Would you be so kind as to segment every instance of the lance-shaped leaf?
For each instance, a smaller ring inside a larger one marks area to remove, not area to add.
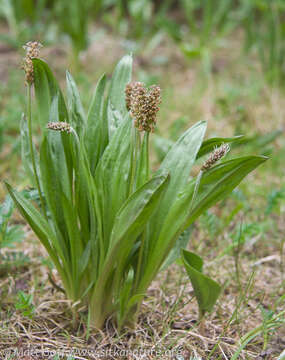
[[[79,135],[83,130],[83,125],[84,127],[86,121],[86,117],[81,101],[78,89],[76,84],[73,78],[69,72],[67,70],[66,74],[67,94],[67,101],[68,109],[70,116],[70,121],[73,127],[77,132]]]
[[[162,162],[164,158],[174,144],[174,141],[170,139],[165,138],[159,135],[155,134],[154,137],[154,148],[155,150],[159,161]]]
[[[42,142],[40,153],[40,164],[42,183],[45,196],[48,206],[50,212],[54,222],[63,236],[67,234],[63,213],[63,208],[61,200],[62,193],[66,195],[67,198],[71,199],[71,185],[69,179],[64,151],[61,140],[61,133],[49,132]],[[69,134],[67,136],[73,135]]]
[[[206,312],[211,312],[217,300],[220,293],[221,289],[220,285],[218,283],[202,273],[203,264],[203,260],[197,255],[193,253],[183,249],[182,253],[182,257],[183,263],[192,284],[194,290],[194,294],[197,300],[199,307],[199,312],[202,317]]]
[[[57,81],[53,75],[48,65],[41,59],[35,58],[33,60],[34,76],[34,80],[35,94],[39,109],[41,127],[45,127],[48,121],[54,121],[50,117],[50,111],[51,105],[54,100],[54,98],[58,97],[57,107],[58,105],[58,115],[59,121],[64,121],[68,122],[68,115],[67,110],[63,96]]]
[[[138,236],[142,233],[146,226],[149,219],[157,208],[160,203],[161,198],[169,182],[169,177],[167,172],[160,172],[139,189],[130,196],[119,211],[116,217],[112,231],[111,240],[106,259],[100,273],[98,281],[94,290],[92,305],[99,314],[103,311],[104,299],[101,295],[104,293],[110,277],[116,268],[115,275],[115,279],[112,286],[117,287],[116,280],[121,281],[120,273],[123,272],[124,264]]]
[[[148,259],[146,269],[140,286],[142,292],[149,283],[158,270],[181,233],[191,225],[196,220],[199,215],[218,202],[226,197],[241,181],[244,177],[262,163],[268,159],[262,156],[247,156],[224,162],[210,169],[199,177],[199,181],[198,188],[196,192],[195,198],[192,202],[193,193],[195,188],[196,179],[194,179],[188,184],[184,191],[180,193],[171,208],[161,229],[158,237],[155,241],[151,255]]]
[[[226,138],[218,138],[220,137],[211,138],[203,142],[199,151],[197,155],[197,158],[199,158],[214,150],[215,148],[220,146],[220,145],[228,143],[237,142],[244,137],[243,135],[239,135],[239,136],[230,137]]]
[[[240,183],[243,178],[257,167],[269,158],[262,156],[246,156],[226,161],[216,166],[215,166],[204,173],[201,179],[197,195],[192,208],[190,216],[187,220],[186,227],[195,221],[196,218],[213,205],[224,198],[231,193],[234,188]]]
[[[168,184],[169,177],[167,172],[163,172],[161,171],[144,185],[129,197],[116,216],[112,232],[111,241],[112,246],[123,240],[125,238],[132,236],[137,237],[140,233],[146,223],[146,219],[148,219],[153,212],[159,201],[163,190],[164,190]]]
[[[110,88],[109,99],[115,109],[119,110],[124,117],[127,111],[125,103],[125,88],[127,84],[131,81],[132,69],[132,64],[133,60],[131,55],[125,55],[119,62],[116,66],[113,74],[111,83]]]
[[[155,241],[175,200],[178,194],[185,188],[190,176],[190,171],[195,161],[198,152],[202,143],[206,128],[206,122],[199,122],[186,131],[172,147],[166,156],[160,168],[161,169],[170,173],[170,183],[161,204],[160,210],[156,215],[150,225],[150,230],[152,234],[151,242]]]
[[[243,144],[243,139],[246,138],[242,135],[237,136],[224,138],[217,137],[208,139],[202,142],[202,144],[199,151],[197,155],[197,159],[203,156],[212,151],[216,147],[218,147],[223,144],[229,143],[233,143],[239,145]],[[154,142],[155,149],[157,153],[159,160],[160,158],[161,162],[174,143],[174,141],[162,137],[158,135],[155,135]]]
[[[7,189],[9,193],[23,217],[24,217],[45,248],[61,275],[65,278],[64,271],[58,259],[59,255],[64,264],[65,257],[55,234],[53,230],[40,212],[21,194],[16,191],[7,183],[5,183]]]
[[[104,74],[99,80],[96,87],[91,103],[88,113],[86,127],[84,137],[84,141],[86,149],[87,155],[89,161],[92,174],[94,174],[97,165],[101,156],[107,145],[108,141],[108,125],[106,116],[106,112],[104,110],[104,92],[106,85],[106,77]]]
[[[98,200],[101,211],[103,221],[103,231],[106,249],[108,247],[108,243],[114,220],[116,214],[127,198],[129,186],[129,176],[131,156],[130,145],[131,122],[127,119],[116,132],[116,135],[111,140],[105,150],[97,166],[95,173],[95,183],[98,190]]]
[[[110,139],[114,133],[117,128],[125,118],[127,114],[127,111],[125,103],[125,88],[127,84],[131,81],[132,67],[132,56],[126,54],[120,61],[117,65],[112,76],[108,101],[108,115],[109,133]]]
[[[45,129],[48,122],[53,121],[55,122],[60,121],[69,122],[69,118],[63,95],[57,81],[51,71],[49,67],[43,60],[35,58],[33,59],[34,77],[35,96],[38,106],[38,112],[40,116],[41,127]],[[62,144],[64,149],[68,171],[69,181],[72,182],[72,167],[70,143],[67,137],[62,136],[62,143],[57,142],[58,148],[54,151],[58,153],[62,152]]]

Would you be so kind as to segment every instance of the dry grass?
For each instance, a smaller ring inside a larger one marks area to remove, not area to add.
[[[163,352],[172,350],[174,354],[181,354],[185,360],[195,355],[205,359],[217,343],[217,348],[211,359],[229,359],[239,346],[239,338],[262,323],[262,317],[259,305],[269,310],[282,293],[279,259],[278,253],[272,254],[270,258],[263,258],[257,263],[244,255],[240,264],[240,283],[237,282],[235,269],[234,258],[229,256],[217,261],[214,256],[206,271],[219,280],[224,286],[224,292],[220,298],[215,312],[199,323],[196,303],[186,275],[180,266],[174,265],[167,271],[162,273],[152,285],[143,304],[138,323],[134,329],[125,329],[125,333],[119,336],[116,332],[111,319],[106,325],[104,331],[88,330],[84,324],[85,308],[81,308],[81,316],[74,321],[67,302],[62,294],[56,291],[48,281],[47,268],[38,261],[44,254],[40,253],[35,241],[31,239],[24,244],[25,252],[31,256],[31,265],[22,273],[1,279],[0,288],[6,294],[2,304],[0,336],[0,354],[17,351],[32,355],[29,359],[48,358],[39,352],[45,350],[45,354],[62,351],[68,353],[73,350],[76,359],[97,359],[100,352],[109,351],[110,355],[102,359],[118,359],[118,349],[131,351],[143,349],[146,354],[140,359],[176,359],[166,353],[165,357],[154,356],[156,350]],[[273,359],[281,352],[285,345],[285,328],[281,328],[270,335],[266,356],[262,356],[263,336],[258,336],[241,354],[240,359]],[[20,310],[15,311],[14,307],[16,294],[20,289],[33,294],[34,314],[32,318],[25,317]],[[210,248],[204,247],[201,251],[207,254],[211,252]],[[276,313],[282,310],[282,303],[274,309]],[[147,356],[147,351],[152,351],[152,356]],[[123,359],[133,359],[124,355]],[[54,273],[55,282],[59,281]]]

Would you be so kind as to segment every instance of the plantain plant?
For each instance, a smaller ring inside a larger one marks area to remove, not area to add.
[[[102,328],[106,319],[112,317],[119,328],[136,320],[140,306],[150,284],[160,270],[170,265],[177,257],[181,257],[194,289],[201,315],[212,310],[220,292],[220,285],[202,273],[203,261],[199,256],[181,248],[186,247],[193,222],[210,207],[228,195],[245,176],[267,159],[261,156],[245,156],[216,164],[229,151],[227,140],[218,139],[203,141],[206,129],[206,121],[200,121],[187,130],[169,150],[157,171],[151,171],[149,159],[149,140],[154,130],[161,97],[159,86],[151,86],[148,90],[141,82],[131,82],[132,58],[128,55],[122,58],[116,67],[108,88],[106,76],[102,76],[98,82],[88,112],[83,109],[77,87],[71,75],[66,73],[67,92],[65,97],[47,64],[39,58],[38,43],[29,42],[26,47],[27,53],[24,64],[28,95],[27,110],[21,125],[23,162],[32,183],[38,190],[40,202],[36,204],[24,197],[7,183],[7,188],[17,207],[47,251],[58,272],[67,298],[88,306],[88,320],[95,328]],[[31,90],[33,86],[39,111],[42,137],[38,151],[33,142],[32,133]],[[197,157],[203,156],[212,151],[196,177],[190,177],[190,171]]]

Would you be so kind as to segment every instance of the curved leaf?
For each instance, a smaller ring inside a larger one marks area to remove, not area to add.
[[[91,103],[88,113],[87,120],[84,137],[84,141],[89,161],[92,174],[94,174],[97,165],[101,156],[107,145],[108,141],[108,126],[106,116],[104,109],[104,92],[106,85],[106,77],[104,74],[99,80],[96,87]]]
[[[206,122],[198,122],[184,133],[172,147],[166,156],[160,167],[161,170],[168,171],[170,174],[170,183],[163,199],[162,200],[160,209],[155,218],[150,224],[152,236],[152,243],[157,238],[160,230],[163,225],[168,214],[172,207],[173,203],[178,195],[185,187],[189,179],[191,169],[194,163],[202,142],[207,126]]]
[[[132,194],[120,209],[116,217],[112,231],[110,245],[106,259],[100,273],[99,278],[93,293],[92,307],[99,313],[109,310],[103,309],[104,305],[104,299],[102,295],[109,283],[109,279],[115,270],[115,282],[112,286],[116,289],[122,279],[121,273],[124,271],[124,265],[127,261],[128,255],[132,249],[134,243],[145,228],[150,218],[160,203],[161,197],[167,187],[169,180],[168,174],[164,172],[155,176],[139,189]]]
[[[127,84],[131,81],[132,68],[132,64],[133,60],[131,55],[125,55],[120,61],[117,65],[112,76],[109,94],[108,105],[108,115],[109,131],[109,135],[111,138],[116,129],[127,115],[127,111],[125,103],[125,88]]]
[[[193,193],[195,188],[196,178],[189,183],[184,191],[180,193],[168,214],[160,230],[159,236],[155,241],[151,255],[148,260],[147,267],[141,285],[141,292],[153,277],[153,273],[156,273],[181,233],[191,225],[196,220],[199,215],[224,198],[239,184],[244,177],[262,163],[268,159],[262,156],[248,156],[227,161],[215,166],[199,176],[199,186],[196,193],[194,201],[192,202]]]
[[[86,121],[86,117],[81,101],[78,89],[76,84],[73,78],[69,72],[67,70],[66,74],[67,94],[67,99],[68,109],[70,116],[70,121],[73,127],[79,135],[83,130],[83,126],[84,126]]]
[[[21,194],[16,191],[7,183],[5,183],[7,189],[9,193],[16,205],[18,209],[22,215],[26,220],[40,240],[59,271],[63,274],[63,270],[58,260],[58,254],[64,262],[64,255],[61,250],[55,234],[53,230],[40,212]]]
[[[243,134],[238,136],[231,137],[225,138],[221,138],[217,137],[208,139],[202,142],[202,144],[199,151],[197,155],[197,159],[201,157],[214,150],[215,147],[219,147],[221,145],[225,143],[230,143],[234,142],[235,144],[240,145],[244,143],[242,139],[246,139]],[[160,158],[161,162],[174,143],[172,140],[164,138],[158,135],[155,135],[154,142],[155,149],[157,153],[159,160]]]
[[[204,315],[206,311],[207,312],[211,312],[217,300],[220,293],[221,289],[220,285],[218,283],[202,273],[203,261],[199,256],[193,253],[183,249],[182,254],[182,258],[184,266],[191,281],[194,291],[195,296],[198,302],[200,315]]]
[[[116,135],[111,140],[105,150],[97,166],[95,173],[95,183],[98,190],[98,199],[103,221],[103,231],[106,249],[108,248],[108,244],[116,213],[127,199],[129,186],[129,177],[131,156],[130,145],[131,122],[127,119],[116,132]]]
[[[67,110],[63,96],[59,86],[48,65],[43,60],[36,58],[33,59],[34,77],[34,81],[35,95],[38,105],[39,109],[40,121],[42,127],[45,127],[49,121],[55,121],[52,119],[50,119],[50,109],[55,97],[58,98],[57,106],[58,116],[58,121],[64,121],[68,122],[68,115]]]
[[[262,156],[246,156],[224,162],[210,169],[206,172],[202,176],[198,192],[191,211],[191,214],[187,221],[186,227],[190,225],[200,214],[213,205],[224,198],[240,183],[243,178],[257,167],[269,158]]]
[[[227,138],[218,138],[220,137],[211,138],[203,142],[199,151],[197,155],[197,158],[199,158],[214,150],[215,147],[219,147],[220,145],[228,143],[237,142],[244,138],[244,136],[242,135],[238,135],[240,136],[236,136]]]

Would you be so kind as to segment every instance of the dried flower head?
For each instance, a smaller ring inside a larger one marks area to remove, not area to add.
[[[125,92],[125,101],[127,110],[130,111],[131,107],[131,101],[132,93],[134,85],[134,83],[130,83],[126,85]]]
[[[48,129],[57,131],[70,133],[72,129],[71,128],[70,124],[65,122],[49,122],[47,125],[47,127]]]
[[[31,85],[34,81],[34,75],[32,59],[34,58],[38,58],[40,53],[40,50],[42,46],[39,42],[33,41],[34,42],[31,41],[22,47],[26,50],[26,55],[24,59],[23,60],[23,68],[25,72],[26,76],[25,75],[26,83]]]
[[[214,150],[211,154],[209,158],[205,161],[201,169],[203,171],[205,171],[209,169],[218,161],[229,152],[230,148],[231,147],[227,144],[222,144],[221,146],[215,149]]]
[[[127,85],[125,90],[126,100],[126,106],[131,115],[134,119],[134,124],[140,131],[153,132],[156,124],[156,117],[159,110],[159,105],[161,102],[161,91],[159,86],[154,85],[147,89],[142,82],[134,82]]]

